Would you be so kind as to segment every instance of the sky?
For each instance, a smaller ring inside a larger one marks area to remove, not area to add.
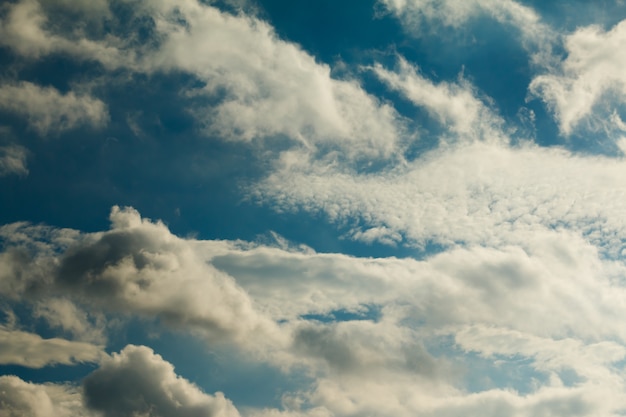
[[[447,0],[13,0],[0,3],[0,417],[469,417],[626,416],[626,53],[626,5],[623,1]]]

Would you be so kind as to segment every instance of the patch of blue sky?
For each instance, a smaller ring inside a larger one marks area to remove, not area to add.
[[[301,315],[300,318],[307,320],[317,321],[323,323],[328,323],[348,321],[359,321],[364,320],[378,322],[382,316],[381,306],[375,305],[362,305],[358,308],[349,310],[343,309],[333,310],[323,314],[309,314]]]

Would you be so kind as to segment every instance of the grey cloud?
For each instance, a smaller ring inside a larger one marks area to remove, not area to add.
[[[104,417],[130,417],[140,415],[153,415],[161,417],[238,417],[239,413],[229,400],[220,392],[213,395],[206,394],[187,380],[176,375],[173,366],[147,347],[129,345],[120,352],[103,362],[101,367],[86,377],[83,383],[85,402],[88,408],[101,412]]]
[[[27,149],[18,145],[8,145],[6,146],[0,146],[0,177],[11,175],[27,175],[29,171],[27,167]]]

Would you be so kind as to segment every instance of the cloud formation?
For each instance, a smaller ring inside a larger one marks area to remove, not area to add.
[[[30,127],[42,136],[62,132],[83,125],[89,125],[97,128],[106,124],[109,118],[106,105],[100,100],[86,95],[78,95],[71,91],[66,94],[61,93],[53,87],[42,87],[30,82],[23,81],[15,84],[6,84],[0,85],[0,110],[19,115],[25,117]],[[19,159],[13,150],[13,160]],[[25,159],[22,155],[21,160]]]
[[[589,120],[591,129],[606,129],[620,133],[626,130],[619,115],[623,113],[622,105],[626,98],[626,78],[622,69],[626,63],[619,51],[626,40],[626,22],[622,21],[609,30],[605,30],[599,26],[589,26],[580,28],[566,37],[564,42],[567,55],[553,71],[536,76],[529,85],[530,92],[543,99],[553,112],[563,136],[572,134],[584,120]]]
[[[104,417],[121,417],[139,415],[153,415],[163,417],[239,417],[239,413],[229,400],[220,392],[213,395],[206,394],[187,380],[176,375],[173,366],[147,347],[129,345],[118,354],[114,354],[102,363],[99,369],[90,374],[83,382],[84,397],[87,408],[99,411]]]

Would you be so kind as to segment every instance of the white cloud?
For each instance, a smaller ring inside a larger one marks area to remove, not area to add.
[[[35,368],[40,368],[49,365],[59,364],[70,365],[82,362],[98,362],[104,355],[103,347],[81,342],[71,341],[59,338],[43,339],[39,335],[12,329],[0,325],[0,364],[9,364],[20,365]]]
[[[105,18],[109,17],[108,4],[101,0],[90,2],[86,2],[75,0],[56,0],[50,1],[23,0],[13,3],[3,3],[4,18],[0,23],[0,44],[29,59],[35,59],[52,54],[66,54],[79,59],[91,60],[102,63],[106,67],[110,69],[120,67],[133,61],[133,53],[124,54],[121,50],[124,43],[110,34],[102,39],[89,39],[86,34],[87,29],[94,30]],[[48,16],[54,12],[53,19]],[[54,19],[54,24],[49,23]]]
[[[437,23],[456,28],[463,26],[470,20],[483,16],[489,17],[500,23],[512,26],[519,30],[523,40],[529,46],[549,47],[549,40],[553,35],[551,29],[541,22],[540,17],[532,8],[512,0],[383,0],[379,0],[387,9],[399,17],[410,31],[416,34],[421,34],[423,22]]]
[[[286,369],[303,369],[315,380],[310,389],[286,394],[284,410],[250,411],[255,415],[416,415],[547,415],[564,410],[596,410],[605,416],[624,405],[618,400],[624,381],[613,365],[624,356],[626,333],[623,277],[626,272],[624,264],[606,258],[582,236],[562,230],[531,231],[519,245],[457,247],[422,260],[389,258],[379,259],[304,251],[278,238],[278,248],[243,242],[185,240],[172,235],[162,223],[143,220],[135,210],[115,208],[111,215],[112,227],[110,231],[86,234],[73,231],[20,224],[4,226],[5,246],[1,271],[14,271],[18,264],[21,286],[10,283],[8,275],[2,279],[2,291],[45,301],[59,289],[93,309],[166,317],[179,329],[202,328],[216,340],[221,337],[257,349],[256,358]],[[172,368],[146,348],[129,348],[113,358],[90,378],[112,388],[117,380],[139,381],[116,402],[104,400],[106,389],[92,389],[102,395],[91,405],[114,416],[135,405],[168,408],[172,404],[148,381],[139,370],[147,368],[173,375]],[[468,358],[463,349],[494,360],[483,365],[488,373],[512,356],[525,359],[548,380],[538,380],[528,395],[516,392],[514,387],[528,384],[523,375],[510,376],[508,390],[491,389],[468,394],[460,376]],[[364,314],[359,321],[304,321],[303,314],[328,314],[337,310]],[[567,367],[585,378],[582,382],[565,386],[556,374]],[[255,307],[249,315],[228,297],[232,292],[243,304]],[[285,321],[278,330],[270,323],[264,332],[254,331],[254,325]],[[280,331],[279,343],[264,344],[259,338],[271,336]],[[177,391],[183,399],[194,397],[184,387]],[[379,309],[379,313],[369,318],[366,306]],[[453,340],[462,352],[456,353],[448,340]],[[133,402],[143,394],[148,404]],[[184,290],[191,283],[195,291]]]
[[[27,149],[18,145],[8,145],[6,146],[0,146],[0,177],[11,175],[27,175],[29,171],[28,170],[26,161],[27,159]]]
[[[51,298],[40,301],[36,304],[32,315],[37,318],[43,318],[51,327],[60,329],[71,334],[75,339],[95,343],[101,343],[106,340],[104,332],[106,326],[105,317],[102,315],[89,314],[69,300],[64,298]]]
[[[221,92],[224,97],[217,106],[194,111],[197,117],[203,121],[208,131],[227,138],[246,139],[282,135],[302,142],[308,147],[340,147],[345,154],[359,155],[388,156],[393,150],[399,134],[399,123],[392,108],[369,95],[354,81],[332,79],[328,65],[317,63],[314,58],[293,44],[280,40],[268,24],[255,18],[242,16],[232,16],[192,1],[182,3],[166,1],[145,6],[151,14],[164,41],[151,58],[153,69],[187,71],[207,84],[197,93],[212,96]],[[175,16],[185,19],[185,25],[174,23]]]
[[[529,87],[531,93],[543,99],[554,112],[562,134],[569,135],[585,120],[613,130],[621,130],[619,118],[611,117],[619,109],[626,99],[626,76],[623,70],[626,60],[620,52],[626,39],[626,21],[622,21],[610,30],[605,32],[600,26],[590,26],[579,29],[565,38],[566,57],[557,68],[535,77]]]
[[[436,84],[419,74],[418,69],[400,57],[397,71],[390,71],[377,64],[372,69],[375,74],[392,89],[397,90],[409,99],[414,105],[425,108],[432,117],[438,120],[445,129],[443,140],[450,134],[454,139],[469,140],[479,140],[497,142],[507,140],[503,137],[502,128],[503,122],[484,102],[477,98],[474,90],[468,82],[461,79],[458,84],[443,82]]]
[[[213,395],[203,393],[198,387],[176,374],[173,366],[147,347],[128,345],[118,354],[114,354],[103,362],[100,368],[88,375],[83,381],[84,395],[86,406],[100,412],[105,417],[145,415],[157,415],[161,417],[193,417],[197,416],[216,417],[239,417],[239,413],[230,401],[220,392]]]
[[[70,385],[29,383],[15,376],[0,376],[0,417],[78,417],[101,416],[109,417],[155,415],[162,417],[197,417],[239,417],[239,413],[230,401],[220,392],[213,395],[202,392],[198,387],[176,374],[172,365],[147,347],[128,345],[122,351],[104,359],[99,368],[84,378],[82,389]]]
[[[626,165],[622,159],[578,156],[557,148],[542,148],[530,145],[516,148],[484,143],[474,143],[465,145],[444,146],[404,166],[368,174],[355,174],[344,168],[312,163],[300,154],[285,155],[283,164],[252,192],[264,200],[283,209],[325,213],[332,222],[361,221],[362,228],[384,227],[391,233],[401,233],[409,244],[422,244],[432,242],[448,245],[455,243],[498,245],[510,243],[522,244],[535,233],[556,228],[563,228],[586,234],[587,238],[613,255],[619,255],[623,247],[619,240],[626,238],[626,224],[623,219]]]
[[[195,102],[190,109],[208,134],[228,139],[247,140],[276,136],[285,137],[311,150],[326,153],[341,149],[343,154],[356,158],[391,156],[402,133],[402,123],[391,106],[381,102],[363,90],[357,81],[333,79],[329,66],[318,62],[297,45],[279,39],[270,25],[263,21],[243,14],[235,16],[194,0],[131,3],[135,21],[154,21],[153,31],[159,42],[149,43],[139,41],[137,33],[127,30],[89,38],[81,30],[67,31],[72,25],[47,25],[48,10],[34,0],[23,0],[10,6],[0,31],[1,42],[23,55],[35,58],[47,54],[64,53],[82,59],[99,61],[108,69],[120,67],[143,73],[166,72],[181,72],[191,74],[204,84],[203,88],[181,92],[191,99],[205,98],[218,103],[213,106]],[[31,116],[37,130],[48,130],[51,109],[36,111]],[[86,97],[63,96],[65,102],[81,100],[88,105],[92,122],[105,121],[101,117],[96,120],[95,102],[85,102]],[[106,13],[84,12],[84,14],[104,18]],[[116,31],[115,18],[107,23]],[[14,106],[16,111],[24,108],[23,103]]]
[[[82,402],[82,396],[79,389],[68,385],[42,384],[29,383],[15,376],[2,375],[0,379],[0,417],[84,417],[93,416],[94,414],[84,409]]]
[[[106,105],[101,101],[86,95],[78,95],[71,91],[64,94],[51,87],[42,87],[29,82],[21,82],[16,84],[6,84],[0,85],[0,109],[26,118],[30,127],[43,136],[68,130],[81,125],[90,125],[94,127],[101,127],[107,123],[109,118]]]
[[[251,300],[232,278],[208,264],[204,255],[197,250],[197,241],[175,237],[162,222],[154,223],[141,217],[134,209],[114,207],[111,213],[112,230],[105,232],[81,235],[75,232],[47,230],[41,226],[15,225],[2,228],[2,235],[15,242],[2,256],[6,276],[1,276],[2,292],[13,299],[24,297],[37,301],[43,299],[48,306],[46,315],[53,325],[58,324],[70,331],[80,332],[84,323],[68,320],[73,318],[59,316],[63,309],[56,308],[57,318],[50,315],[49,297],[70,297],[83,306],[159,318],[174,326],[198,330],[213,340],[239,341],[253,346],[262,343],[255,341],[253,335],[268,343],[276,342],[276,325],[256,310]]]

